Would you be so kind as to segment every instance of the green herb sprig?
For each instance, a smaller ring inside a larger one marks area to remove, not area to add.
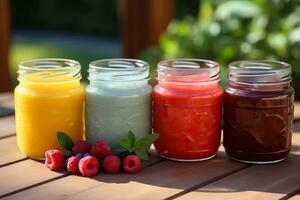
[[[136,138],[132,131],[129,131],[128,134],[127,138],[125,138],[121,139],[119,144],[122,148],[126,150],[130,153],[133,153],[140,157],[143,160],[148,160],[149,158],[147,150],[149,149],[150,145],[156,141],[158,139],[159,135],[155,133],[149,134],[145,136],[137,141],[136,142]]]

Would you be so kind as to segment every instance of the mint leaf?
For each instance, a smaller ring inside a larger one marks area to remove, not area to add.
[[[129,138],[124,138],[120,140],[119,145],[125,149],[127,150],[131,148],[131,142]]]
[[[155,133],[151,134],[149,134],[145,136],[138,141],[136,143],[134,146],[134,148],[149,148],[151,144],[157,140],[159,135]]]
[[[129,131],[128,134],[127,138],[124,138],[120,140],[119,145],[123,148],[131,153],[133,152],[143,160],[147,160],[149,159],[147,150],[148,150],[151,144],[155,141],[156,141],[159,135],[155,133],[151,134],[149,134],[145,136],[136,142],[136,140],[135,136],[132,131]]]
[[[66,133],[59,131],[58,133],[57,131],[57,136],[58,142],[64,149],[68,150],[72,150],[72,148],[74,145],[73,141],[72,140]]]
[[[132,131],[129,131],[128,134],[127,138],[125,138],[121,139],[119,145],[124,148],[124,149],[129,151],[130,153],[134,150],[132,150],[135,143],[135,136]]]
[[[128,134],[128,138],[129,138],[131,143],[131,147],[133,147],[135,143],[135,136],[132,131],[129,131]]]
[[[145,136],[135,143],[134,147],[133,148],[134,153],[138,155],[142,160],[148,160],[148,156],[147,151],[151,144],[157,140],[159,135],[155,133],[153,133]]]
[[[142,160],[149,160],[149,158],[148,154],[147,149],[135,149],[134,153]]]

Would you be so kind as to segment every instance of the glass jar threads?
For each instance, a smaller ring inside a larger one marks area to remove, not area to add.
[[[197,59],[172,59],[163,61],[158,64],[158,83],[155,87],[153,93],[153,126],[154,132],[159,134],[159,138],[155,143],[155,147],[158,153],[163,157],[174,160],[183,161],[195,161],[209,159],[215,155],[220,144],[223,89],[219,84],[220,78],[220,69],[219,64],[213,61]]]
[[[65,59],[41,59],[22,62],[19,66],[18,75],[19,84],[15,89],[15,112],[16,118],[17,140],[20,150],[30,158],[39,159],[43,159],[45,152],[49,149],[62,149],[57,141],[57,132],[61,131],[65,132],[75,141],[83,138],[83,118],[84,96],[84,90],[80,83],[81,76],[80,71],[81,67],[77,61]]]
[[[132,59],[106,59],[92,62],[89,67],[89,79],[90,83],[86,88],[86,128],[87,140],[91,142],[95,142],[100,139],[103,139],[116,150],[118,146],[120,139],[127,137],[127,132],[132,131],[138,139],[151,132],[151,96],[152,88],[149,84],[149,65],[144,61]]]
[[[290,85],[291,79],[291,66],[286,63],[277,61],[252,60],[248,61],[240,61],[234,62],[229,65],[229,84],[225,91],[224,110],[224,145],[226,152],[231,158],[242,162],[251,163],[256,163],[261,164],[278,162],[285,159],[289,152],[291,145],[291,140],[293,113],[293,109],[294,93],[293,89]]]

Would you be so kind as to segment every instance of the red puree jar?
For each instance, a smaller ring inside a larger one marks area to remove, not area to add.
[[[209,159],[215,156],[220,144],[223,89],[219,84],[220,78],[220,69],[219,64],[213,61],[197,59],[172,59],[163,61],[158,64],[158,84],[154,87],[153,94],[153,124],[154,132],[159,134],[159,138],[155,143],[155,147],[157,151],[162,157],[173,160],[182,161],[197,161]]]
[[[234,62],[229,65],[229,86],[225,89],[224,110],[224,126],[223,130],[224,134],[224,147],[229,157],[235,160],[247,163],[260,164],[274,163],[284,160],[288,154],[291,146],[291,139],[293,115],[293,110],[294,92],[292,87],[290,87],[291,77],[291,66],[287,63],[276,61],[261,61],[240,61]]]

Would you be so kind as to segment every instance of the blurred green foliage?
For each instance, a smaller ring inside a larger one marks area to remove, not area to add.
[[[17,0],[12,0],[12,16],[14,28],[21,29],[56,30],[74,32],[78,32],[90,34],[101,34],[105,36],[112,37],[119,36],[118,1],[114,0],[104,1],[106,0],[27,0],[23,1]]]
[[[218,61],[222,66],[223,75],[226,76],[226,67],[231,61],[249,59],[271,59],[285,61],[293,65],[293,85],[296,91],[296,97],[300,99],[300,0],[239,0],[202,0],[199,7],[199,13],[197,17],[188,16],[179,20],[175,19],[169,25],[166,32],[160,37],[160,47],[146,50],[140,57],[153,64],[162,59],[176,57],[189,57],[211,59]],[[227,81],[223,76],[223,85]]]
[[[85,47],[79,48],[75,48],[57,43],[49,44],[50,43],[33,42],[27,43],[29,42],[20,42],[16,43],[13,43],[11,47],[10,54],[10,64],[11,78],[13,87],[15,87],[18,83],[16,78],[17,74],[18,65],[21,61],[33,59],[48,58],[63,58],[72,59],[80,61],[81,67],[82,68],[81,72],[83,77],[82,82],[87,83],[87,73],[88,67],[90,62],[94,60],[107,58],[111,57],[115,57],[117,55],[111,55],[104,52],[96,52]]]
[[[119,2],[123,0],[45,0],[28,0],[24,1],[20,0],[12,0],[12,11],[13,27],[17,29],[27,29],[64,31],[71,32],[77,32],[114,38],[120,36],[119,12],[120,8]],[[197,0],[188,0],[190,1],[175,0],[176,18],[180,18],[184,16],[188,13],[193,16],[197,16],[199,1]]]

